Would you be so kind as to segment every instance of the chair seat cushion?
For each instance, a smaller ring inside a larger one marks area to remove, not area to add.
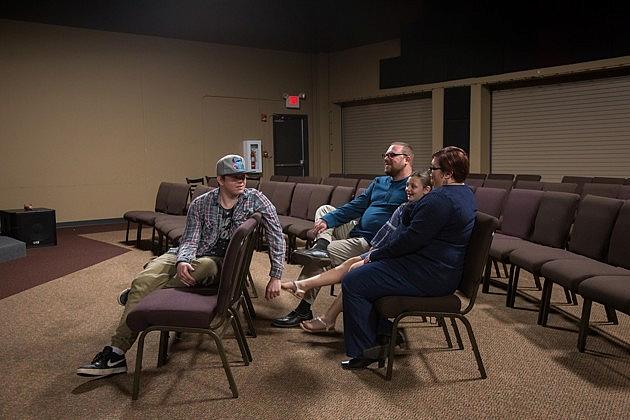
[[[286,233],[294,235],[302,239],[307,239],[307,232],[313,228],[314,221],[301,219],[297,219],[286,229]]]
[[[208,328],[216,312],[217,306],[217,295],[210,295],[197,293],[194,288],[166,288],[154,291],[143,298],[128,314],[126,322],[130,329],[137,332],[142,331],[151,326],[168,326],[181,327]]]
[[[178,227],[171,230],[167,233],[167,237],[169,241],[171,241],[174,245],[178,245],[185,228],[183,227]]]
[[[514,264],[534,274],[538,274],[543,264],[554,260],[567,259],[588,259],[585,257],[571,252],[567,250],[530,243],[526,246],[517,248],[509,254],[509,259],[510,263]]]
[[[135,211],[130,211],[126,212],[123,216],[124,219],[137,223],[140,223],[148,225],[153,226],[156,218],[160,213],[155,212],[151,211],[137,211],[133,210]]]
[[[420,312],[447,312],[456,313],[460,311],[461,307],[461,301],[455,294],[441,297],[421,297],[399,296],[390,296],[381,298],[375,301],[376,308],[382,315],[388,318],[396,318],[400,313],[413,311]]]
[[[278,215],[279,220],[283,231],[284,232],[286,233],[286,230],[291,224],[304,219],[299,219],[294,217],[282,215]]]
[[[630,315],[630,276],[596,276],[587,279],[581,282],[578,287],[578,293],[587,299],[611,306],[616,309]]]
[[[172,230],[180,227],[184,227],[186,222],[186,216],[166,215],[158,215],[155,220],[155,228],[162,233],[167,234]]]
[[[527,246],[529,242],[522,239],[505,235],[500,235],[496,234],[492,241],[489,253],[490,256],[500,261],[507,261],[509,254],[516,249],[523,246]]]
[[[587,258],[579,260],[561,260],[551,261],[543,265],[541,269],[541,275],[548,279],[569,289],[576,291],[579,284],[588,278],[596,276],[630,275],[630,270],[617,267]]]

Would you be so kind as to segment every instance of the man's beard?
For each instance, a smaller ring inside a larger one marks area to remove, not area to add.
[[[395,177],[402,171],[402,168],[396,168],[392,165],[389,165],[389,169],[386,165],[384,171],[386,176]]]

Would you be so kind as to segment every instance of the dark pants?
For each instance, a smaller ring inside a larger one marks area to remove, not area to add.
[[[343,299],[344,338],[345,342],[346,354],[351,357],[362,357],[364,350],[377,345],[377,335],[391,331],[391,326],[389,322],[379,316],[373,302],[384,296],[426,296],[427,292],[420,289],[417,284],[408,280],[389,265],[381,260],[367,264],[349,272],[344,278],[342,283]]]

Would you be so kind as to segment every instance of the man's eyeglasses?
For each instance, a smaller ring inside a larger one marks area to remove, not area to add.
[[[382,153],[382,158],[387,158],[392,159],[396,157],[397,156],[404,156],[408,157],[408,155],[404,153],[396,153],[391,152],[383,154]]]

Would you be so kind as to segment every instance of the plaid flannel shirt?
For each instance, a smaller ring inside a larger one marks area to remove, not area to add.
[[[178,248],[172,248],[169,253],[177,253],[177,262],[190,262],[197,257],[210,255],[210,251],[217,241],[219,232],[217,228],[220,220],[219,207],[219,189],[215,189],[195,199],[190,205],[187,216],[185,228]],[[269,244],[269,253],[271,265],[269,277],[281,278],[284,266],[285,242],[278,216],[275,208],[268,198],[257,190],[246,188],[235,205],[233,215],[234,223],[232,229],[235,230],[256,211],[262,214],[262,223],[267,233],[267,240]]]

